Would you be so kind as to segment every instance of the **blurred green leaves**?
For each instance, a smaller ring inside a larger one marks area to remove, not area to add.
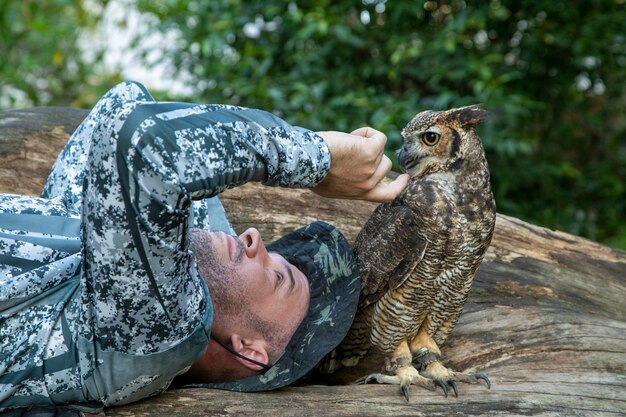
[[[96,24],[101,10],[106,1],[89,1],[90,7],[86,5],[87,1],[65,0],[24,0],[18,1],[0,0],[0,108],[28,105],[56,104],[60,105],[73,103],[91,83],[98,82],[93,77],[93,68],[84,58],[78,44],[79,29],[92,27]],[[101,58],[101,53],[94,56],[96,61]]]
[[[134,0],[134,6],[144,13],[154,33],[176,32],[176,41],[164,48],[175,69],[169,76],[187,82],[191,95],[165,91],[155,94],[161,98],[237,104],[271,110],[293,123],[317,130],[327,129],[352,130],[367,123],[387,133],[389,156],[400,144],[400,130],[418,111],[482,103],[492,115],[480,131],[488,156],[499,211],[542,225],[567,231],[626,248],[626,24],[626,3],[622,0],[583,0],[549,2],[534,0],[445,0],[417,1],[353,0],[339,1]],[[94,25],[99,14],[78,1],[0,1],[2,57],[9,50],[0,73],[0,92],[7,79],[13,87],[25,91],[35,104],[65,104],[80,97],[93,97],[117,80],[116,74],[90,74],[76,53],[73,27]],[[147,66],[157,65],[160,58],[143,51]],[[32,81],[34,77],[47,81],[44,89]]]

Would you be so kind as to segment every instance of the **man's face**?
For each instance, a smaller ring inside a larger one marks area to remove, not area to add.
[[[280,254],[268,252],[257,229],[251,228],[244,232],[237,238],[221,232],[210,232],[211,243],[215,254],[217,258],[224,261],[224,265],[233,275],[236,282],[231,282],[235,290],[246,295],[245,301],[250,309],[266,320],[285,324],[296,321],[300,322],[308,309],[310,295],[307,277],[296,267],[288,262]]]

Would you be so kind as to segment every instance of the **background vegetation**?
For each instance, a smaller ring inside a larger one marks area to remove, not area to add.
[[[127,0],[127,7],[140,10],[149,33],[168,34],[166,43],[146,49],[140,35],[133,46],[147,67],[166,61],[172,63],[170,77],[185,83],[185,90],[155,92],[158,98],[230,103],[271,110],[293,123],[313,129],[351,130],[367,123],[389,134],[389,156],[400,144],[399,130],[418,112],[482,102],[492,115],[480,131],[488,155],[499,212],[626,249],[626,0],[546,1],[533,0],[443,1],[355,0],[351,1]],[[123,77],[123,68],[106,70],[102,65],[104,49],[81,52],[80,35],[97,24],[108,1],[0,1],[0,108],[28,105],[75,105],[89,108],[101,93]],[[109,38],[110,46],[116,43],[115,32]]]

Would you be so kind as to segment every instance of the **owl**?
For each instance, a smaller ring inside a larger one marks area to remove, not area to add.
[[[343,366],[354,366],[372,347],[386,355],[383,373],[370,374],[359,381],[398,384],[407,402],[410,385],[419,385],[434,391],[438,385],[447,396],[448,386],[458,395],[456,381],[475,383],[482,379],[490,387],[487,375],[456,372],[442,365],[440,348],[455,326],[465,304],[474,277],[492,238],[496,216],[496,211],[487,163],[481,141],[474,127],[486,118],[486,111],[476,105],[444,111],[425,111],[416,115],[402,131],[403,144],[398,153],[399,166],[412,176],[405,190],[392,202],[378,205],[356,238],[354,250],[361,273],[362,287],[358,310],[352,327],[344,340],[322,365],[322,372],[331,372]]]

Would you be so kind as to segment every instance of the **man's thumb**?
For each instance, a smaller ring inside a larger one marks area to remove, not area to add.
[[[375,202],[389,202],[395,199],[406,187],[410,178],[410,174],[402,174],[395,179],[391,182],[385,184],[379,183],[377,187],[372,190],[368,193],[367,200]]]

